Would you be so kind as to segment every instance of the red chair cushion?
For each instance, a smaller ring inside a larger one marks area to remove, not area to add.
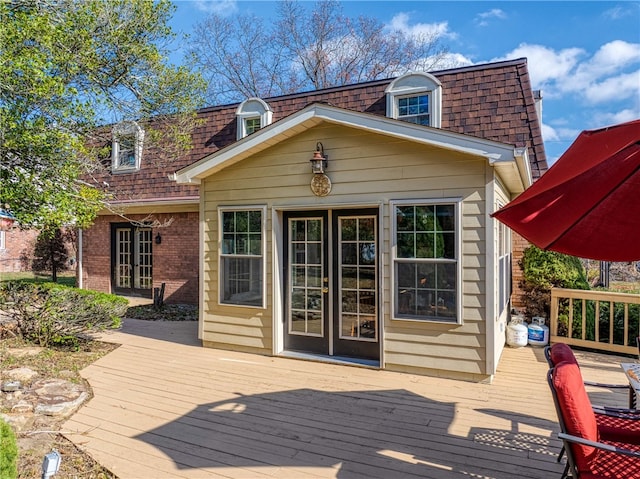
[[[590,465],[589,469],[579,471],[579,475],[580,479],[636,479],[640,478],[640,459],[632,457],[600,450],[598,450],[597,457]],[[615,446],[640,452],[640,447],[617,443],[608,443]]]
[[[578,365],[572,362],[561,362],[554,367],[552,379],[563,421],[569,434],[593,441],[599,441],[598,428],[589,398],[586,392]],[[597,458],[597,448],[575,444],[571,444],[571,448],[578,470],[589,470],[589,464]]]
[[[601,440],[640,445],[640,419],[636,420],[616,417],[596,413],[595,417]]]
[[[563,343],[556,343],[551,346],[550,351],[550,359],[552,364],[556,365],[562,362],[568,362],[577,364],[577,360],[573,352],[569,346]]]

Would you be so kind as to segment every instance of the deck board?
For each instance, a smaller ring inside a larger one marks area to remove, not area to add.
[[[555,438],[557,422],[546,380],[547,365],[540,348],[505,349],[496,377],[491,385],[292,359],[270,357],[203,348],[196,342],[196,324],[126,320],[122,331],[106,333],[103,339],[123,345],[81,372],[91,385],[95,396],[62,426],[67,437],[122,479],[169,478],[302,478],[424,478],[443,479],[469,477],[495,479],[559,477],[563,467],[555,462],[561,443]],[[577,352],[585,379],[614,383],[625,381],[617,357]],[[627,400],[625,392],[590,391],[594,403],[623,406]]]

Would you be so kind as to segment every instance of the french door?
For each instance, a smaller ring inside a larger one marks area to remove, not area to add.
[[[151,297],[153,281],[152,276],[152,230],[148,228],[140,228],[127,224],[112,224],[112,251],[111,255],[112,271],[112,290],[117,294]]]
[[[284,314],[284,349],[326,355],[379,360],[379,330],[378,279],[379,265],[377,241],[378,211],[374,209],[348,210],[289,212],[285,213],[285,262],[284,280],[286,287]]]

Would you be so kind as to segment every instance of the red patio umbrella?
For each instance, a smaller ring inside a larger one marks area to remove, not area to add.
[[[600,129],[583,131],[569,148],[545,174],[517,198],[492,215],[538,247],[579,257],[607,261],[631,261],[640,260],[640,119]]]

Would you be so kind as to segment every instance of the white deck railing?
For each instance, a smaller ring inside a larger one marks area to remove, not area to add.
[[[640,295],[600,291],[551,288],[550,335],[551,342],[561,342],[571,345],[593,349],[624,354],[638,354],[636,338],[640,333]]]

